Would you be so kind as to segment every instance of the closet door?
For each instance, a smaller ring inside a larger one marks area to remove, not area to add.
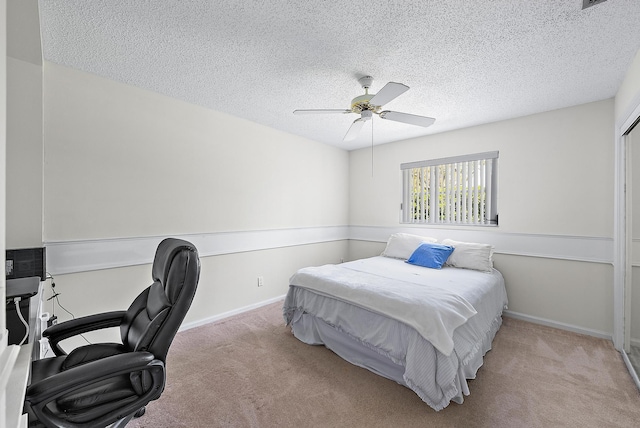
[[[626,270],[631,279],[626,282],[625,299],[625,349],[636,372],[640,376],[640,126],[636,125],[626,137],[628,166],[627,170],[629,174],[627,182],[630,186],[628,197],[628,209],[627,214],[630,221],[627,222],[631,239],[627,247],[630,251],[629,257],[631,264],[631,269]]]

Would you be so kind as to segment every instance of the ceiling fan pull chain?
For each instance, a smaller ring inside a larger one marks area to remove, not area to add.
[[[371,120],[371,173],[372,179],[374,176],[374,144],[373,125],[374,120]]]

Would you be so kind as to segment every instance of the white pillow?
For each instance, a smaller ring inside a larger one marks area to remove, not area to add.
[[[408,260],[413,253],[423,242],[430,243],[436,243],[437,239],[429,237],[403,233],[394,233],[389,238],[385,249],[381,255],[387,257]]]
[[[446,265],[459,268],[472,269],[487,272],[491,272],[493,267],[492,254],[493,256],[493,246],[489,244],[469,243],[456,241],[449,239],[444,239],[442,244],[454,247],[454,250],[447,260]]]

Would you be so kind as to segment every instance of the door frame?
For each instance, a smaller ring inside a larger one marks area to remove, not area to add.
[[[627,154],[628,140],[627,135],[640,118],[640,93],[638,93],[627,110],[628,114],[622,116],[620,120],[616,122],[615,131],[615,170],[614,185],[615,189],[614,196],[614,249],[613,265],[614,271],[614,328],[612,340],[615,348],[620,351],[626,366],[636,385],[640,390],[640,380],[639,375],[634,369],[625,350],[625,335],[629,335],[625,330],[625,294],[631,280],[631,275],[627,274],[632,267],[631,252],[627,250],[631,243],[631,237],[627,235],[627,174],[628,158]]]
[[[614,320],[613,343],[616,349],[622,352],[624,347],[625,317],[625,293],[627,277],[627,270],[630,266],[629,255],[627,249],[627,228],[626,219],[627,202],[626,198],[627,158],[627,134],[640,117],[640,93],[634,99],[625,115],[616,123],[615,132],[615,173],[614,184],[615,188],[614,199],[614,282]]]

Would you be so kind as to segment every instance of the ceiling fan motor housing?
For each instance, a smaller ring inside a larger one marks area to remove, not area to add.
[[[351,108],[352,112],[356,113],[360,113],[364,111],[372,111],[377,113],[381,106],[376,106],[369,103],[375,94],[365,94],[354,98],[351,102]]]
[[[377,114],[381,107],[382,106],[376,106],[369,103],[375,94],[369,94],[367,90],[371,87],[373,80],[373,76],[364,76],[357,80],[361,85],[364,90],[365,90],[365,94],[354,98],[351,102],[351,111],[358,114],[362,113],[366,111],[371,111]],[[371,114],[367,117],[370,118]]]

